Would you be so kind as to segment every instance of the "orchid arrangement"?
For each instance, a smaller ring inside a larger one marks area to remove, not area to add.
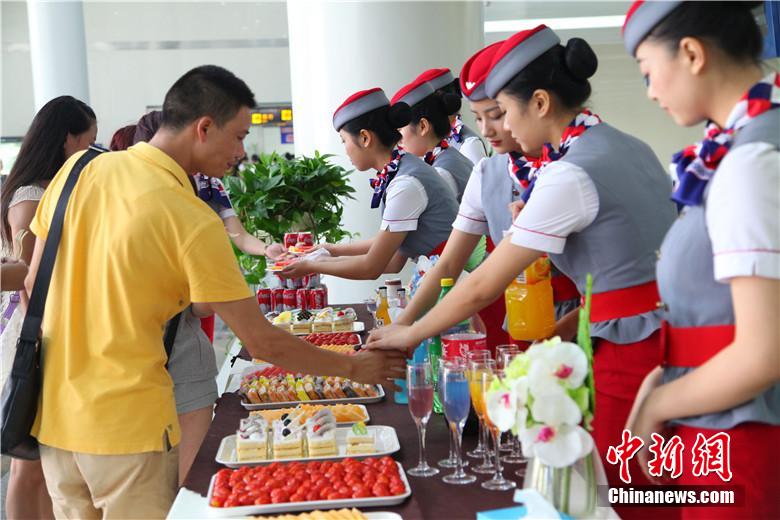
[[[533,345],[525,352],[515,357],[507,367],[503,378],[494,380],[486,396],[487,413],[495,426],[503,431],[511,429],[520,439],[525,457],[535,457],[545,464],[555,468],[570,466],[593,450],[594,442],[589,432],[594,412],[594,389],[592,365],[592,348],[589,330],[590,298],[592,282],[589,274],[587,283],[586,302],[580,312],[577,344],[563,341],[557,337]]]

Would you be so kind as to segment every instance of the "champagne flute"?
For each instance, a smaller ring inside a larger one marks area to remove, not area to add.
[[[439,470],[428,465],[425,454],[425,445],[426,427],[432,412],[433,394],[433,377],[430,362],[412,363],[407,365],[407,386],[409,411],[417,427],[419,440],[419,464],[406,472],[410,475],[420,477],[429,477],[438,474]]]
[[[496,346],[496,368],[499,370],[504,370],[508,364],[520,351],[518,345],[508,344]],[[503,452],[511,452],[513,448],[509,443],[504,442],[503,437],[503,433],[499,437],[499,449]]]
[[[456,468],[457,464],[457,458],[455,454],[454,440],[451,434],[449,436],[449,448],[448,457],[437,462],[437,466],[444,468]],[[443,374],[443,368],[446,362],[462,358],[453,358],[452,360],[448,360],[444,358],[437,358],[438,370],[437,387],[436,389],[441,403],[444,403],[444,389],[442,380]],[[451,430],[451,425],[445,413],[444,416],[445,424],[447,427],[449,433]],[[463,461],[463,466],[468,466],[468,461]]]
[[[488,433],[486,425],[485,410],[485,406],[482,373],[487,372],[494,373],[496,362],[492,359],[486,358],[479,360],[473,360],[469,362],[469,380],[472,403],[479,420],[480,445],[484,448],[481,455],[482,460],[481,464],[473,468],[473,472],[481,474],[492,474],[494,471],[494,466],[490,459],[492,453],[489,448]]]
[[[475,449],[466,453],[467,457],[482,459],[488,451],[487,443],[482,441],[485,437],[484,423],[482,419],[478,420],[478,443]],[[474,350],[466,353],[465,359],[468,367],[470,368],[472,362],[477,361],[484,361],[490,358],[490,352],[487,350]],[[475,411],[479,418],[479,413],[477,410],[477,404],[474,400],[474,393],[472,389],[472,401]],[[470,385],[470,391],[473,387],[475,382],[471,379],[472,371],[469,369]],[[473,471],[477,472],[476,467]],[[479,383],[481,389],[481,381]]]
[[[452,436],[455,442],[456,468],[454,473],[443,478],[444,483],[459,485],[469,484],[476,481],[476,476],[466,473],[463,468],[463,461],[461,451],[462,431],[470,410],[469,385],[466,364],[462,361],[446,360],[443,367],[442,378],[444,392],[443,401],[445,414],[449,422]]]
[[[498,448],[498,444],[501,432],[496,425],[492,422],[487,404],[489,390],[494,379],[503,377],[503,371],[497,370],[493,373],[486,371],[482,373],[484,397],[486,403],[485,414],[487,425],[492,433],[496,447],[495,454],[495,472],[493,478],[487,481],[482,482],[481,486],[486,489],[502,491],[512,489],[516,487],[516,482],[504,479],[500,456],[500,451]]]

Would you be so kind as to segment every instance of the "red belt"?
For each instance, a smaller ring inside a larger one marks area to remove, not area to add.
[[[428,256],[441,255],[446,245],[447,241],[446,239],[430,252]]]
[[[551,277],[551,282],[553,293],[553,300],[557,303],[580,298],[580,295],[576,286],[569,278],[562,274]]]
[[[656,310],[660,303],[660,298],[655,280],[641,285],[594,294],[592,296],[590,321],[593,323],[633,316]]]
[[[672,327],[665,320],[662,325],[661,334],[662,359],[665,365],[684,367],[696,367],[701,365],[733,342],[736,328],[732,325],[725,325],[690,327]]]

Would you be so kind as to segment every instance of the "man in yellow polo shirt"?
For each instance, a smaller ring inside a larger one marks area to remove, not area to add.
[[[254,97],[247,85],[227,70],[211,65],[190,70],[171,87],[164,100],[162,126],[150,144],[140,143],[126,151],[99,155],[84,169],[70,199],[49,292],[43,328],[43,384],[40,407],[32,433],[41,443],[41,460],[56,516],[70,518],[164,518],[176,490],[179,433],[171,380],[165,368],[166,358],[162,337],[165,322],[192,302],[215,310],[237,334],[251,354],[293,371],[344,376],[374,384],[402,375],[404,362],[399,354],[373,352],[350,357],[319,349],[267,323],[239,270],[219,217],[195,195],[188,176],[198,172],[219,178],[245,155],[242,141],[248,132]],[[78,154],[67,161],[45,192],[30,228],[38,237],[26,285],[31,289],[58,197]]]

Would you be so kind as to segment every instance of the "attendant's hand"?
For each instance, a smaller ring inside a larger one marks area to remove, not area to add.
[[[265,251],[265,256],[270,260],[275,261],[281,258],[286,252],[286,251],[283,245],[278,243],[273,243],[266,246]]]
[[[283,270],[278,273],[281,276],[285,278],[300,278],[312,274],[313,272],[311,264],[308,260],[300,259],[299,260],[286,266]]]
[[[658,402],[656,389],[662,384],[663,368],[659,366],[652,370],[645,378],[641,384],[625,427],[633,435],[641,438],[644,442],[644,446],[637,454],[639,464],[646,477],[655,484],[668,484],[670,480],[649,475],[648,463],[650,458],[649,447],[653,441],[651,434],[657,433],[665,437],[667,432],[666,421],[662,416],[657,406]]]
[[[381,384],[393,391],[398,391],[402,390],[391,380],[405,378],[406,362],[404,354],[398,351],[361,350],[360,352],[351,357],[353,364],[352,372],[349,379],[366,384]]]
[[[525,203],[522,199],[517,201],[512,202],[508,205],[508,209],[512,216],[512,221],[514,222],[521,211],[525,207]]]
[[[373,350],[395,350],[404,352],[408,357],[414,351],[421,341],[416,338],[412,332],[412,327],[407,325],[391,324],[391,325],[372,330],[367,341],[366,348]]]

